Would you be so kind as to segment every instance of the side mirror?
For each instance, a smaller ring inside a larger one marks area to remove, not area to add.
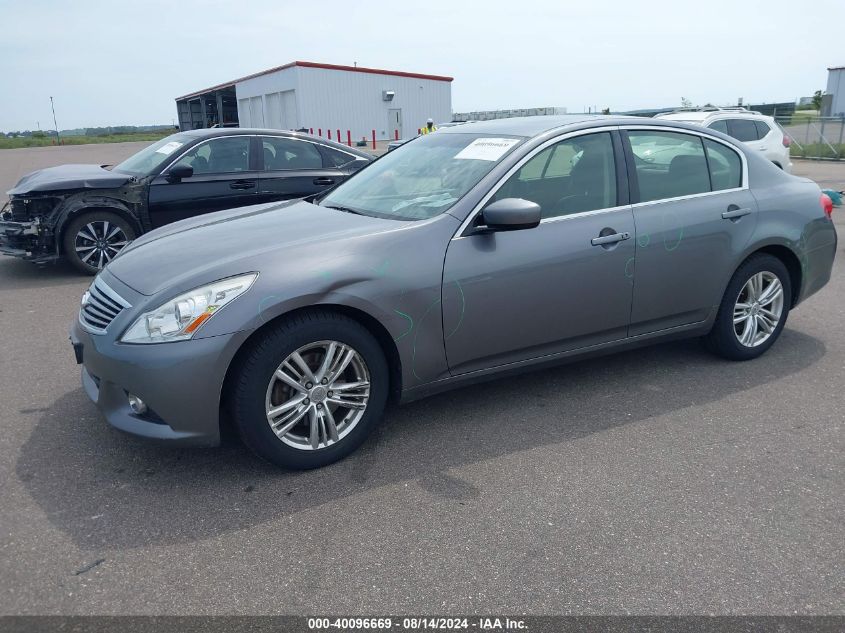
[[[177,164],[170,168],[166,176],[167,180],[172,183],[181,181],[184,178],[188,178],[192,176],[194,171],[192,166],[185,164]]]
[[[499,231],[519,230],[537,227],[541,220],[541,206],[534,202],[519,198],[506,198],[492,203],[482,209],[481,220],[488,230]]]

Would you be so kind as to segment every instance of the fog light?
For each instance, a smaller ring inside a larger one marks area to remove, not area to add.
[[[128,396],[128,401],[131,411],[136,414],[141,415],[145,414],[148,410],[147,406],[142,399],[135,395],[130,393]]]

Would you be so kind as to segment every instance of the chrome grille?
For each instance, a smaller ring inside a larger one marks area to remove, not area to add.
[[[125,309],[132,306],[98,278],[96,278],[83,297],[82,304],[79,315],[80,322],[85,328],[93,333],[102,334],[116,317]]]

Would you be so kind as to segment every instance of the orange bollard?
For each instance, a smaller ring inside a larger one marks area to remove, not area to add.
[[[376,148],[376,131],[374,130],[372,130],[372,149],[375,150]]]

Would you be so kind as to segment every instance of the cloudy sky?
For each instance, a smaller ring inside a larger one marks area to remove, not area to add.
[[[162,124],[174,121],[176,96],[294,60],[302,60],[453,75],[453,110],[561,106],[578,113],[588,106],[617,110],[678,105],[683,96],[698,104],[713,103],[790,101],[825,87],[828,66],[845,65],[841,28],[845,21],[845,4],[842,0],[780,1],[639,2],[635,0],[563,1],[406,2],[311,0],[167,1],[0,0],[0,130],[53,128],[49,97],[54,96],[59,128],[129,124]]]

